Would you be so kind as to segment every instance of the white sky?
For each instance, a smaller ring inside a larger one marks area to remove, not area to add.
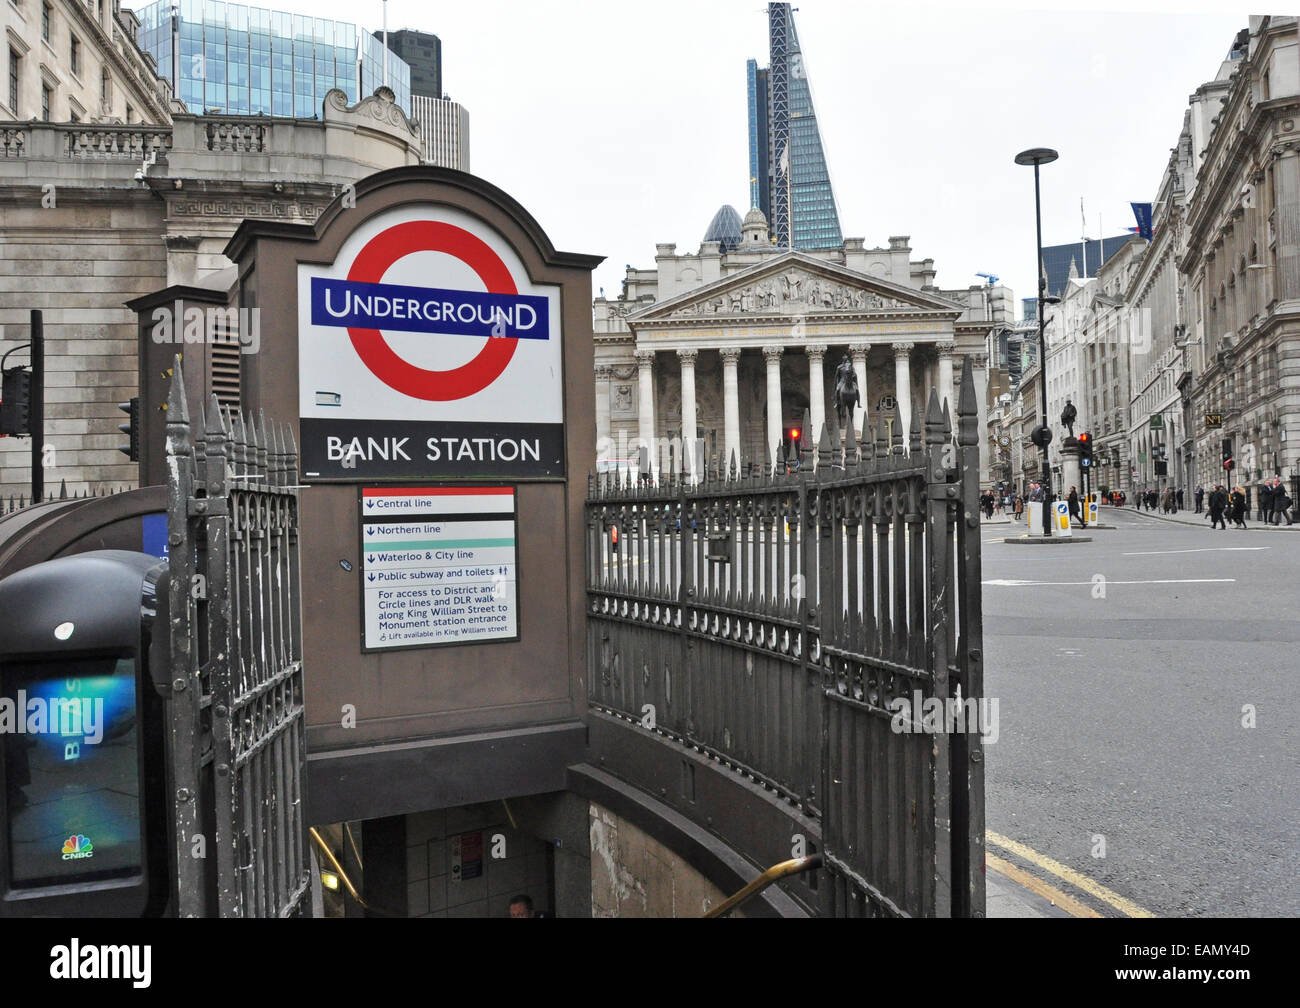
[[[1192,91],[1215,75],[1252,6],[1234,0],[1131,3],[1124,13],[1013,0],[979,0],[967,5],[803,0],[794,14],[845,234],[884,247],[890,235],[910,235],[914,259],[934,258],[940,286],[953,288],[981,282],[976,271],[997,273],[1019,298],[1034,294],[1034,214],[1032,169],[1014,165],[1014,154],[1028,147],[1055,147],[1061,159],[1042,169],[1045,245],[1079,240],[1083,197],[1089,237],[1121,233],[1135,223],[1128,203],[1152,200]],[[681,251],[696,251],[711,217],[723,202],[748,210],[746,59],[768,63],[764,0],[558,0],[392,1],[388,6],[388,28],[418,28],[441,36],[445,91],[470,112],[472,169],[529,207],[559,250],[606,255],[592,289],[619,294],[625,264],[652,267],[655,242],[675,242]],[[334,0],[272,0],[263,6],[381,26],[381,3]]]

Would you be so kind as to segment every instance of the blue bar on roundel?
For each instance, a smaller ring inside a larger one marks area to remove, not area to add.
[[[314,277],[311,281],[311,319],[313,325],[500,338],[549,340],[549,300],[541,295],[503,294],[354,281]]]

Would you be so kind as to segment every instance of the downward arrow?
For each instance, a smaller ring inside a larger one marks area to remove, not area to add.
[[[372,583],[375,579],[375,575],[372,571],[372,573],[370,573],[368,578]]]
[[[374,505],[374,501],[370,499],[367,499],[365,503],[366,503],[366,507],[373,507]]]
[[[373,557],[375,556],[368,556],[367,558],[367,562],[369,563],[373,563],[375,558]]]

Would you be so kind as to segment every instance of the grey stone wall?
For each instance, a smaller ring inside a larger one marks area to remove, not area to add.
[[[160,238],[164,206],[147,193],[123,189],[113,193],[59,186],[53,207],[43,207],[41,189],[11,189],[0,219],[0,354],[28,341],[30,310],[42,310],[46,347],[45,490],[56,495],[65,479],[69,493],[100,487],[135,486],[136,466],[116,449],[126,441],[116,427],[127,419],[115,406],[137,394],[136,319],[123,302],[165,285],[166,253]],[[30,492],[30,441],[26,439],[0,438],[0,497]],[[9,366],[28,361],[26,350],[11,356]]]

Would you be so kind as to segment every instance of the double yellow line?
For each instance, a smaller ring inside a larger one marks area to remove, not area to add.
[[[1040,868],[1132,918],[1153,918],[1155,915],[1090,878],[1025,845],[1005,837],[990,830],[986,830],[986,845],[994,845]],[[1050,901],[1075,917],[1102,917],[1100,913],[990,851],[986,856],[986,865]]]

